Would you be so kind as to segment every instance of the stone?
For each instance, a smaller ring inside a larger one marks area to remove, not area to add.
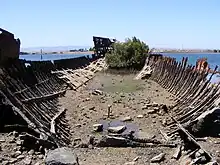
[[[137,118],[143,118],[145,116],[141,115],[138,115]]]
[[[101,124],[94,124],[93,127],[93,131],[98,132],[104,131],[103,130],[103,125]]]
[[[90,98],[86,98],[85,101],[90,101]]]
[[[108,128],[108,132],[113,133],[122,133],[125,129],[126,131],[126,126],[116,126],[114,127],[110,127]]]
[[[105,136],[104,136],[97,142],[96,146],[101,147],[128,147],[129,143],[128,145],[128,140],[122,137],[109,136],[107,135]]]
[[[95,95],[103,95],[103,92],[102,91],[97,89],[98,90],[93,91],[92,94]]]
[[[10,165],[10,162],[8,161],[4,161],[3,160],[2,165]]]
[[[32,161],[32,158],[30,157],[26,157],[23,162],[24,162],[25,165],[30,165]]]
[[[128,162],[123,165],[135,165],[137,163],[135,162]]]
[[[13,155],[13,157],[17,157],[23,153],[20,151],[16,151]]]
[[[181,154],[181,150],[182,146],[180,144],[176,149],[172,157],[172,158],[177,159],[179,158]]]
[[[197,158],[202,156],[206,153],[201,149],[199,149],[195,154],[196,159]]]
[[[20,155],[16,157],[18,158],[16,159],[22,159],[26,157],[24,155]]]
[[[35,152],[33,149],[28,152],[29,155],[33,155]]]
[[[132,121],[132,118],[129,116],[125,117],[120,120],[124,122],[128,121]]]
[[[18,159],[14,158],[12,158],[11,160],[10,158],[9,164],[15,164],[13,163],[17,162]]]
[[[54,150],[50,150],[47,155],[45,160],[45,164],[48,165],[79,165],[78,160],[78,158],[70,148],[62,147],[63,148],[58,148]]]
[[[95,106],[93,106],[88,109],[90,110],[95,110]]]
[[[156,113],[156,110],[154,109],[152,110],[148,110],[147,112],[148,114],[152,114]]]
[[[17,139],[16,144],[20,146],[21,145],[23,144],[23,140],[18,140]]]
[[[43,159],[44,157],[44,155],[38,155],[38,157],[39,159]]]
[[[162,120],[162,125],[165,126],[167,125],[167,120],[165,119]]]
[[[75,127],[80,128],[81,126],[81,124],[76,124]]]
[[[143,141],[155,138],[155,135],[147,133],[147,132],[140,131],[135,134],[135,138],[140,141]]]
[[[163,161],[165,158],[165,153],[162,153],[156,156],[151,159],[151,163],[155,163]]]

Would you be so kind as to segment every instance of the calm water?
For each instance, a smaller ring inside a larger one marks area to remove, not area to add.
[[[198,58],[207,58],[209,65],[213,70],[216,65],[220,66],[220,54],[216,53],[215,54],[213,53],[163,53],[163,55],[175,58],[179,61],[182,60],[183,57],[188,57],[188,61],[190,65],[191,64],[195,65]],[[18,58],[32,61],[43,61],[52,60],[50,61],[61,59],[67,59],[80,57],[84,56],[88,56],[91,57],[91,54],[86,54],[87,53],[83,54],[50,54],[42,55],[42,59],[41,60],[41,55],[20,55],[20,57]],[[220,79],[219,77],[215,76],[214,76],[212,80],[212,82],[218,82]]]
[[[20,59],[24,59],[30,61],[47,61],[49,60],[54,61],[52,60],[67,59],[76,58],[78,57],[87,56],[91,57],[91,54],[86,54],[87,53],[83,54],[48,54],[42,55],[42,59],[41,60],[41,55],[37,54],[33,55],[20,55],[19,57]]]

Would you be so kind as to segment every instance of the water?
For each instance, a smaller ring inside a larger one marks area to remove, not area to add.
[[[207,58],[208,63],[210,68],[213,69],[217,66],[216,65],[220,67],[220,53],[163,53],[164,56],[168,56],[171,57],[176,58],[177,61],[181,61],[183,57],[188,57],[188,63],[194,65],[196,64],[197,59],[202,58]],[[220,77],[219,77],[216,75],[214,75],[211,81],[212,83],[216,83],[220,81]],[[209,77],[211,74],[208,75],[208,76]]]
[[[195,65],[197,60],[197,59],[202,58],[207,58],[208,63],[210,68],[214,69],[216,65],[220,66],[220,54],[218,53],[163,53],[163,55],[175,58],[179,61],[182,60],[183,57],[188,57],[188,60],[189,64]]]
[[[46,61],[50,60],[50,61],[62,59],[68,59],[80,57],[84,56],[88,56],[91,57],[91,54],[85,53],[81,54],[44,54],[43,53],[42,58],[41,60],[41,56],[40,54],[36,54],[32,55],[33,54],[27,55],[21,55],[20,54],[19,59],[24,59],[30,61]]]
[[[188,63],[194,65],[195,65],[198,58],[207,58],[208,63],[210,68],[214,69],[216,65],[219,65],[220,67],[220,54],[218,53],[163,53],[164,56],[167,56],[171,57],[176,58],[177,61],[181,61],[183,57],[188,57]],[[81,54],[48,54],[42,55],[42,60],[40,54],[32,55],[20,55],[19,58],[22,59],[33,61],[47,61],[49,60],[54,61],[52,60],[67,59],[76,58],[78,57],[87,56],[91,57],[91,54],[85,53]],[[220,79],[219,77],[215,76],[214,76],[212,80],[212,82],[218,82]]]

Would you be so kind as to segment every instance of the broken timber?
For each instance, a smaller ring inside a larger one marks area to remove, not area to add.
[[[168,57],[163,57],[155,61],[152,59],[148,59],[148,63],[152,70],[152,74],[150,78],[155,81],[170,92],[176,96],[176,102],[174,106],[168,110],[171,120],[168,125],[171,130],[167,135],[171,135],[176,132],[180,131],[184,133],[188,138],[192,142],[199,148],[203,150],[206,154],[209,159],[213,159],[210,153],[204,148],[200,145],[196,138],[187,130],[188,126],[192,125],[195,120],[202,114],[210,110],[215,107],[220,106],[216,104],[220,97],[220,83],[214,84],[211,83],[211,80],[217,69],[217,65],[214,70],[211,74],[210,74],[209,69],[194,69],[195,67],[187,64],[189,58],[183,58],[181,62],[177,62],[175,59]]]

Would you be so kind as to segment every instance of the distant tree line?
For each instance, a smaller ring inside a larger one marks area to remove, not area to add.
[[[220,50],[214,49],[213,52],[216,53],[220,53]]]
[[[71,52],[85,52],[89,50],[85,48],[86,49],[81,48],[79,49],[72,49],[68,51]]]

